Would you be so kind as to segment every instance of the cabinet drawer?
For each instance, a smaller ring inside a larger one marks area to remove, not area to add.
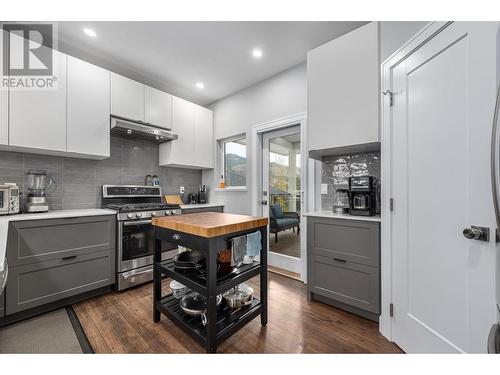
[[[380,263],[380,228],[379,223],[339,219],[326,219],[314,218],[308,217],[308,246],[309,250],[312,254],[335,258],[339,258],[351,262],[378,267]]]
[[[222,213],[223,211],[223,207],[221,206],[216,206],[212,207],[196,208],[182,209],[182,213],[187,214],[203,212],[215,212]]]
[[[6,315],[39,306],[88,291],[109,285],[114,284],[114,251],[105,251],[80,256],[67,260],[62,259],[10,268],[9,279],[5,290],[6,298]]]
[[[333,258],[316,255],[312,255],[309,271],[311,276],[312,282],[309,287],[310,291],[337,301],[368,311],[375,313],[380,313],[380,281],[379,268],[375,267],[347,262],[338,261]]]
[[[95,216],[93,217],[39,220],[14,222],[10,223],[7,248],[7,258],[11,267],[59,259],[70,256],[87,254],[115,248],[115,216]]]

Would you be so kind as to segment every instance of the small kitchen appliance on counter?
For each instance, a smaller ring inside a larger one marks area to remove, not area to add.
[[[333,210],[334,213],[343,214],[348,214],[350,208],[349,193],[348,189],[337,189],[335,193],[335,200]]]
[[[49,207],[46,198],[46,190],[51,186],[53,182],[51,178],[46,175],[46,171],[42,170],[30,170],[26,173],[27,179],[28,191],[26,201],[26,212],[31,213],[44,212],[48,212]]]
[[[198,198],[198,203],[200,204],[204,204],[208,203],[207,194],[207,190],[206,185],[203,185],[199,187]]]
[[[372,176],[361,176],[357,177],[349,177],[349,186],[350,204],[349,213],[350,215],[365,216],[374,216],[376,213],[376,203],[377,199],[376,195],[376,178]]]
[[[187,203],[192,204],[197,204],[198,202],[198,197],[197,193],[192,193],[188,195],[188,200],[189,202]]]
[[[14,183],[5,183],[0,185],[0,215],[4,215],[13,214],[19,213],[19,187]]]
[[[179,204],[162,203],[161,188],[156,186],[108,185],[102,185],[102,207],[117,211],[117,266],[117,275],[116,284],[119,291],[152,280],[153,268],[153,258],[155,243],[155,228],[151,223],[153,217],[159,217],[182,214]],[[162,259],[170,258],[177,253],[177,246],[166,242],[162,242]]]

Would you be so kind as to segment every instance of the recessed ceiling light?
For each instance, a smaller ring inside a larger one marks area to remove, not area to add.
[[[204,83],[200,82],[198,82],[197,81],[196,86],[198,89],[203,89],[204,87]]]
[[[258,59],[262,57],[263,53],[261,49],[256,48],[252,50],[252,56],[257,59]]]
[[[85,34],[92,37],[96,37],[96,35],[97,35],[95,31],[89,28],[84,28],[83,30]]]

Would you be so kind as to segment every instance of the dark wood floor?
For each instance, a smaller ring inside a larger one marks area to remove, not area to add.
[[[318,302],[307,302],[306,287],[302,282],[269,272],[269,324],[263,328],[258,317],[222,344],[219,348],[219,353],[401,353],[400,349],[378,333],[378,324]],[[111,293],[82,302],[73,306],[76,313],[93,348],[96,353],[205,353],[204,348],[178,328],[163,315],[159,323],[152,323],[152,284],[145,285],[120,293]],[[168,280],[164,280],[164,292],[168,291]],[[258,291],[258,280],[250,282]]]

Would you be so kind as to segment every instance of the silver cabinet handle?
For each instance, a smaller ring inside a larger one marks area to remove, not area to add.
[[[125,274],[123,275],[123,279],[126,280],[134,277],[141,276],[141,275],[153,273],[153,269],[150,269],[142,271],[132,274]]]
[[[497,97],[494,114],[492,130],[491,149],[491,179],[492,191],[495,215],[497,226],[497,228],[500,228],[500,209],[499,205],[500,199],[498,187],[499,175],[499,167],[497,162],[499,155],[499,144],[500,108],[500,88],[499,86]]]
[[[138,221],[133,221],[125,222],[124,221],[123,226],[130,226],[146,224],[151,224],[152,222],[152,220],[142,220]]]

